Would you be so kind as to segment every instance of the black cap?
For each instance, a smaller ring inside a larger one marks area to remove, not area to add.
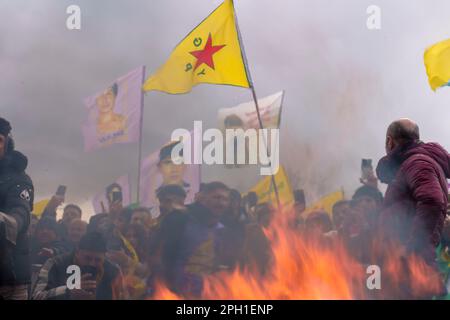
[[[160,162],[168,157],[171,157],[171,154],[174,147],[179,144],[183,142],[180,141],[175,141],[177,142],[168,143],[170,144],[166,145],[160,149],[159,160]],[[179,154],[181,156],[183,156],[183,150],[182,148]]]
[[[107,250],[106,246],[106,242],[104,238],[101,233],[95,232],[87,232],[81,239],[78,246],[78,249],[83,250],[97,252],[101,253],[105,253]]]
[[[365,185],[360,187],[359,187],[355,192],[352,198],[352,200],[357,200],[363,196],[367,196],[372,198],[380,204],[383,200],[383,196],[381,192],[377,189],[371,186]]]
[[[159,188],[158,187],[157,194],[158,199],[160,199],[168,195],[173,195],[181,197],[186,197],[186,193],[183,187],[179,185],[172,184],[170,185],[166,185]]]
[[[0,134],[6,137],[9,135],[12,129],[12,128],[9,122],[5,119],[0,117]]]
[[[119,84],[115,83],[111,86],[111,89],[115,97],[117,97],[118,93],[118,85]]]
[[[111,184],[106,187],[106,194],[108,195],[113,191],[116,189],[119,189],[121,193],[122,192],[122,188],[120,184],[116,183],[113,183]]]
[[[296,203],[301,203],[305,204],[306,203],[304,191],[303,189],[297,189],[295,190],[294,191],[294,198]]]

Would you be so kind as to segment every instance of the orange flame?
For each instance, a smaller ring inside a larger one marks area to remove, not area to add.
[[[269,228],[263,231],[269,240],[273,251],[273,259],[268,273],[262,276],[251,266],[242,269],[238,268],[231,272],[222,271],[213,275],[204,277],[204,284],[201,298],[211,300],[276,300],[285,299],[300,300],[305,299],[309,300],[322,299],[332,300],[388,298],[397,298],[421,295],[437,290],[438,282],[430,267],[415,255],[403,260],[399,259],[398,247],[392,247],[383,265],[381,290],[371,292],[367,287],[366,281],[370,274],[366,273],[366,266],[356,261],[349,253],[341,241],[336,240],[328,241],[321,237],[306,238],[290,226],[289,222],[292,213],[282,209],[275,217]],[[166,299],[184,299],[173,293],[162,284],[158,284],[153,299],[161,300]],[[387,288],[382,287],[385,283],[389,284]],[[430,283],[432,276],[435,281]]]

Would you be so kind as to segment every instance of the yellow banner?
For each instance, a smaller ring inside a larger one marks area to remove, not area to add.
[[[294,199],[291,185],[283,167],[281,165],[275,177],[275,180],[278,190],[281,205],[282,204],[288,204],[293,203]],[[250,192],[255,192],[258,197],[258,204],[266,202],[271,202],[276,205],[276,197],[272,182],[271,176],[267,176],[258,183],[258,184],[251,188]]]
[[[50,199],[46,199],[42,200],[33,204],[33,214],[39,218],[42,216],[44,210],[48,203],[49,203]]]
[[[303,214],[304,217],[307,217],[311,212],[319,210],[323,210],[327,212],[330,216],[331,218],[332,214],[332,209],[335,203],[341,200],[344,200],[344,194],[343,190],[339,190],[339,191],[334,192],[327,195],[323,197],[313,204],[307,208]]]

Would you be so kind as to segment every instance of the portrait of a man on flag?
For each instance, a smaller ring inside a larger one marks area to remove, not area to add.
[[[149,207],[158,207],[159,204],[157,196],[159,190],[166,186],[173,185],[177,185],[182,187],[186,194],[186,204],[190,203],[194,200],[195,194],[199,191],[200,183],[200,165],[196,164],[187,164],[183,163],[179,164],[174,163],[172,156],[172,150],[182,141],[175,141],[166,144],[146,158],[142,159],[141,172],[140,191],[141,197],[140,201],[142,205]]]
[[[113,133],[119,131],[125,131],[127,123],[127,117],[119,113],[115,113],[116,101],[117,97],[119,88],[117,83],[114,84],[97,97],[95,102],[98,109],[97,122],[97,135]]]
[[[108,146],[117,143],[130,143],[138,141],[139,137],[139,123],[141,114],[142,98],[142,92],[141,88],[143,77],[144,67],[139,67],[126,75],[118,79],[110,86],[98,93],[84,100],[88,115],[87,119],[83,126],[83,131],[85,146],[85,151],[90,151]]]

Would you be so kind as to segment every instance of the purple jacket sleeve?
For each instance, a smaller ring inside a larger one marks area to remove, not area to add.
[[[413,250],[419,250],[432,244],[436,246],[440,240],[440,227],[445,216],[443,214],[446,210],[444,195],[440,181],[439,174],[433,162],[422,158],[418,158],[409,162],[404,169],[406,183],[415,202],[415,215],[412,222],[412,231],[409,238],[408,244],[408,249]]]

